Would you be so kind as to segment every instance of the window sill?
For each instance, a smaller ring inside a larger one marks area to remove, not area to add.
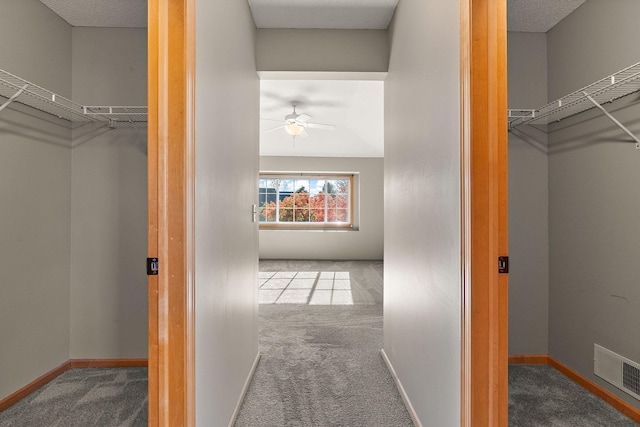
[[[359,231],[359,228],[354,226],[344,227],[321,228],[297,227],[262,227],[258,227],[260,231],[287,231],[310,232],[348,232]]]

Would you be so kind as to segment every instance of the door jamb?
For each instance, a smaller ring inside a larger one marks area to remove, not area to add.
[[[508,200],[506,96],[507,91],[506,62],[506,0],[461,0],[461,163],[462,295],[462,343],[461,426],[479,425],[508,426],[508,276],[498,273],[498,256],[508,256]]]
[[[195,0],[148,0],[148,96],[149,100],[148,137],[148,206],[149,216],[148,255],[159,259],[158,275],[149,278],[149,426],[195,426],[195,392],[194,231],[194,165],[195,17]]]

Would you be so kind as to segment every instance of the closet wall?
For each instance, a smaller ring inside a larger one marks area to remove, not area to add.
[[[71,263],[71,358],[114,358],[147,357],[147,278],[144,264],[147,250],[147,179],[146,126],[119,125],[114,129],[99,123],[75,127],[73,133],[72,166],[72,214],[71,218],[72,240]],[[147,29],[123,28],[78,28],[73,28],[72,58],[73,100],[84,105],[147,105]]]
[[[593,344],[596,343],[640,363],[640,261],[640,227],[637,222],[640,205],[638,185],[640,181],[640,153],[623,132],[596,109],[550,126],[549,186],[550,268],[550,326],[549,345],[550,355],[638,407],[640,402],[610,386],[593,374]],[[590,0],[548,33],[548,96],[551,101],[630,65],[640,61],[637,19],[640,15],[640,2],[633,0]],[[604,106],[635,133],[640,136],[640,95],[636,94]]]
[[[510,262],[509,285],[509,354],[548,354],[549,253],[548,220],[548,173],[547,134],[543,130],[528,126],[521,126],[513,129],[509,134],[509,248]],[[509,32],[508,37],[508,108],[536,108],[547,103],[546,91],[547,85],[547,54],[546,33],[517,33]]]
[[[147,339],[146,277],[144,267],[146,248],[146,133],[125,128],[111,129],[104,124],[75,124],[15,103],[0,113],[0,343],[0,400],[71,358],[113,358],[146,357]],[[146,30],[124,29],[73,28],[38,0],[9,0],[3,2],[0,17],[0,68],[82,104],[99,105],[146,105]]]
[[[69,359],[69,319],[71,171],[70,127],[67,122],[29,108],[21,108],[15,105],[0,112],[0,400],[40,376]],[[0,68],[58,92],[64,96],[71,97],[71,27],[37,0],[3,1],[0,16]]]

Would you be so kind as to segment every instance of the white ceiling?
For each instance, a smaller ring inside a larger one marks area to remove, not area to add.
[[[261,80],[260,114],[262,119],[273,119],[260,121],[260,154],[267,156],[321,156],[344,157],[383,157],[384,152],[383,105],[383,81],[305,80]],[[284,116],[291,113],[294,102],[298,114],[304,113],[313,117],[308,122],[336,125],[334,130],[309,129],[309,136],[305,138],[296,137],[295,141],[282,129],[264,133],[263,131],[277,127],[281,124],[273,120],[284,120]]]

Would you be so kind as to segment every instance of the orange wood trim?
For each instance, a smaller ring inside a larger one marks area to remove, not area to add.
[[[193,329],[193,299],[189,284],[192,277],[189,262],[191,240],[188,229],[192,212],[187,204],[191,200],[189,182],[189,145],[193,136],[193,128],[186,114],[193,114],[189,90],[193,90],[193,81],[188,81],[187,71],[193,74],[193,47],[187,48],[187,41],[193,44],[193,3],[188,0],[150,0],[149,61],[149,231],[150,253],[155,247],[159,262],[159,275],[150,281],[149,303],[150,401],[149,426],[193,426],[193,385],[192,347]]]
[[[597,384],[578,373],[562,363],[547,355],[513,355],[509,357],[509,364],[540,364],[549,365],[576,383],[604,401],[611,406],[636,422],[640,423],[640,410],[631,405]]]
[[[461,427],[472,427],[471,403],[472,398],[471,389],[472,382],[471,369],[471,291],[471,187],[470,183],[471,171],[470,160],[471,146],[470,130],[471,126],[470,101],[470,88],[471,70],[470,57],[471,43],[470,0],[460,0],[460,82],[460,150],[461,154],[460,199],[461,221],[460,225],[461,235],[461,295],[462,299],[461,322],[461,382],[460,386],[461,412]]]
[[[640,410],[634,407],[613,394],[560,362],[550,357],[548,359],[548,364],[581,386],[636,422],[640,423]]]
[[[111,368],[134,367],[147,367],[147,359],[71,359],[41,376],[35,380],[0,401],[0,412],[4,411],[19,401],[48,383],[70,369],[79,368]]]
[[[507,347],[508,303],[508,284],[506,275],[499,275],[497,269],[498,255],[507,255],[507,180],[506,71],[506,0],[470,0],[470,118],[470,143],[471,257],[470,301],[471,309],[471,418],[473,425],[508,426],[508,351]]]
[[[61,365],[44,374],[25,386],[0,401],[0,412],[4,411],[19,401],[48,383],[71,368],[69,360]]]
[[[508,358],[508,364],[538,364],[549,365],[549,355],[510,355]]]
[[[148,358],[131,358],[129,359],[72,359],[68,361],[70,369],[81,368],[115,368],[138,367],[148,367]]]

